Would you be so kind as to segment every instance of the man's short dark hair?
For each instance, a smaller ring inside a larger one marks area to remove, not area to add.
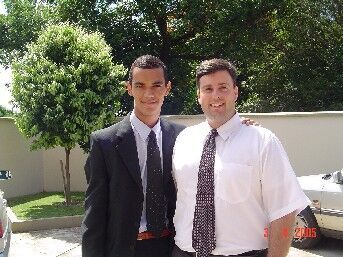
[[[223,59],[209,59],[211,60],[206,60],[202,62],[199,66],[196,71],[196,82],[198,89],[199,87],[199,81],[202,76],[214,73],[218,71],[227,71],[230,75],[233,81],[235,87],[236,85],[237,87],[237,75],[236,68],[233,63],[227,60]]]
[[[143,55],[139,57],[133,62],[129,71],[128,80],[131,85],[132,83],[132,78],[133,70],[134,68],[149,69],[153,69],[160,68],[163,70],[165,82],[166,83],[168,82],[168,78],[166,65],[158,58],[154,56],[150,55]]]

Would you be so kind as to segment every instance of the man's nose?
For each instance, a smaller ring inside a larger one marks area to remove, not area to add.
[[[219,98],[218,99],[221,97],[221,93],[218,89],[214,89],[212,92],[212,97],[215,99]]]
[[[145,90],[144,95],[146,97],[151,97],[149,98],[154,97],[154,92],[152,88],[149,88]]]

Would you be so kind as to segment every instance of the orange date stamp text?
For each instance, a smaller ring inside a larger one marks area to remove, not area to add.
[[[306,227],[295,227],[293,230],[289,228],[282,228],[281,232],[280,230],[282,236],[285,238],[289,237],[298,238],[313,238],[317,237],[316,228]],[[264,228],[264,237],[269,237],[269,228]]]

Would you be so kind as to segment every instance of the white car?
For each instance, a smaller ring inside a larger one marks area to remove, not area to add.
[[[311,205],[302,211],[296,218],[296,223],[292,245],[299,248],[310,248],[315,246],[320,240],[322,236],[332,237],[339,239],[343,239],[343,171],[337,171],[332,173],[326,174],[314,175],[298,177],[298,180],[302,188],[311,201]]]
[[[8,255],[10,245],[11,235],[11,225],[10,220],[7,213],[7,200],[3,198],[4,191],[0,190],[0,257],[7,257]],[[6,180],[11,178],[11,174],[9,171],[1,170],[0,171],[0,180]]]

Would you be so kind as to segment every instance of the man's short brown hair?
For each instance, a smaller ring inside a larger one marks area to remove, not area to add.
[[[196,82],[198,89],[199,87],[199,81],[202,76],[214,73],[218,71],[227,71],[230,75],[233,81],[235,87],[236,85],[237,87],[237,73],[236,68],[233,63],[227,60],[223,59],[209,59],[211,60],[206,60],[202,62],[199,66],[196,71]]]

